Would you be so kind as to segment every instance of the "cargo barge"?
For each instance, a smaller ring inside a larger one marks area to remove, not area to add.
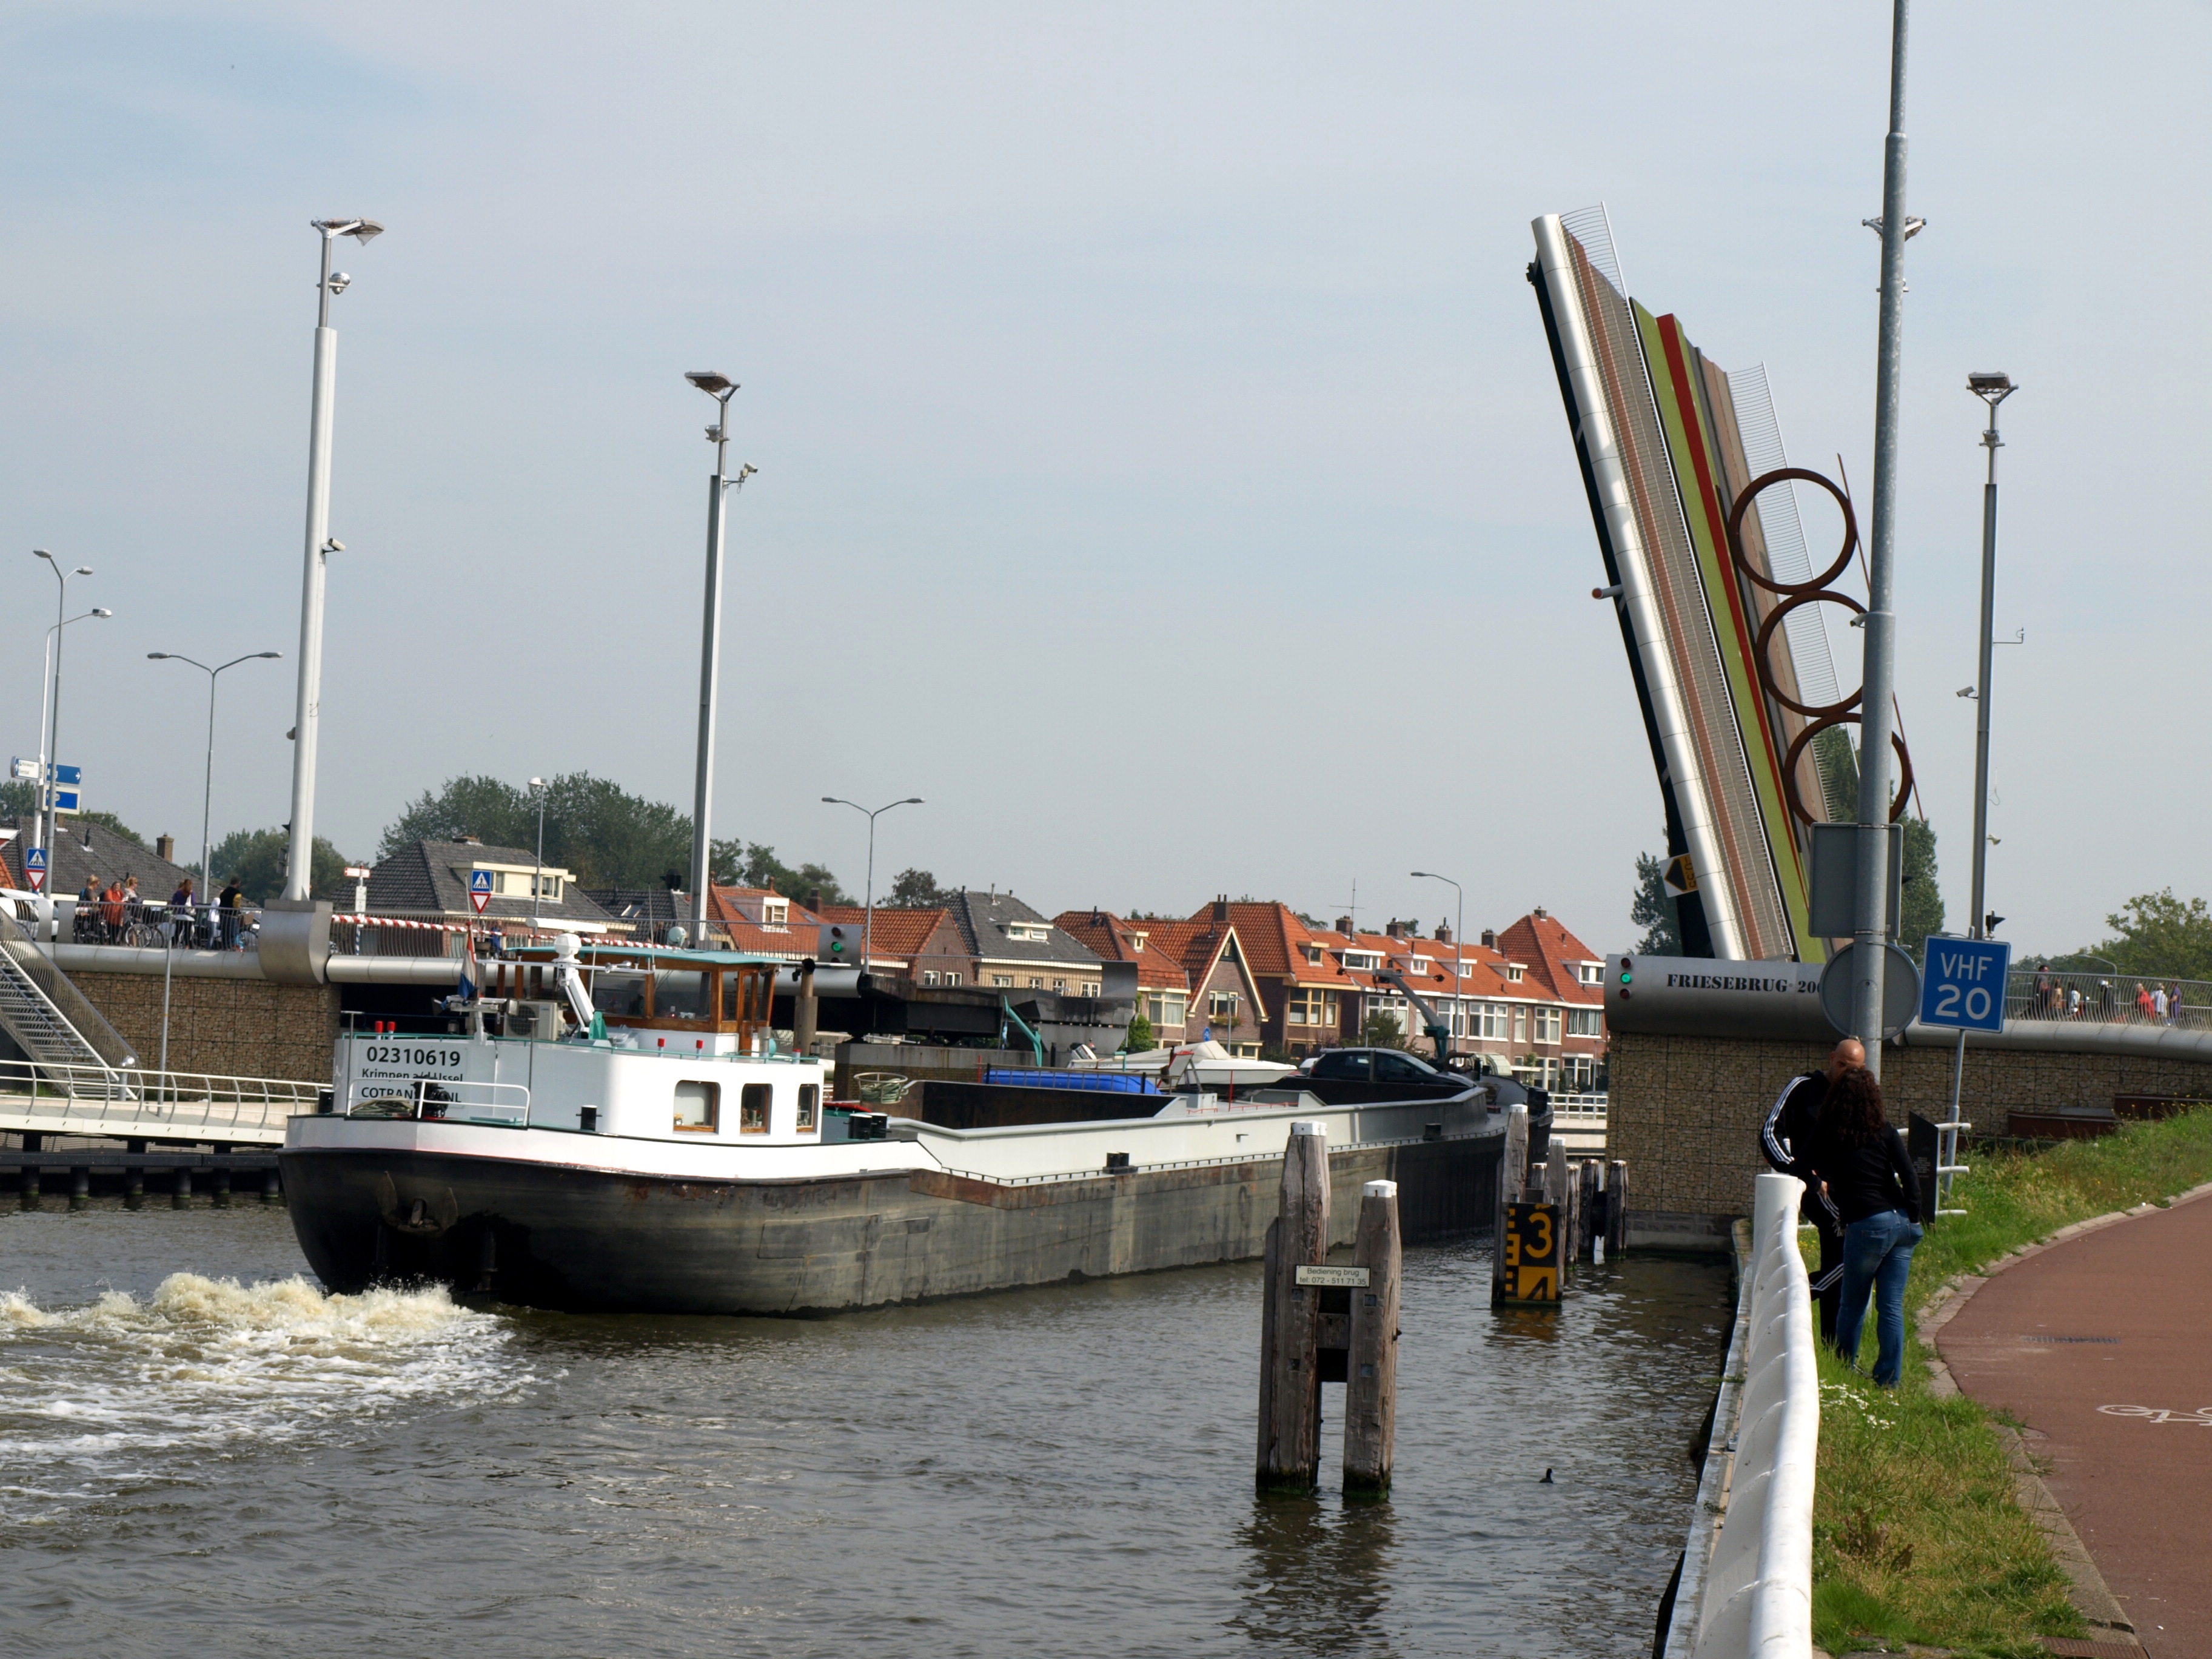
[[[1273,1213],[1283,1150],[1294,1121],[1318,1121],[1332,1150],[1333,1226],[1348,1243],[1364,1181],[1397,1180],[1407,1238],[1432,1239],[1489,1226],[1504,1128],[1481,1080],[1439,1073],[1418,1093],[1376,1085],[1224,1100],[1205,1094],[1124,1096],[1033,1088],[980,1128],[905,1116],[836,1106],[820,1060],[776,1053],[765,1025],[775,968],[732,953],[638,950],[582,955],[567,940],[551,974],[563,1002],[455,1001],[446,1033],[348,1032],[337,1041],[330,1112],[292,1118],[281,1159],[287,1203],[309,1264],[331,1290],[352,1292],[380,1282],[442,1282],[459,1294],[553,1310],[772,1315],[814,1313],[1257,1257]]]

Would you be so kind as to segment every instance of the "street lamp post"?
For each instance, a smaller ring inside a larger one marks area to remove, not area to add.
[[[57,623],[54,626],[51,705],[51,735],[40,763],[40,786],[45,794],[46,818],[43,843],[48,856],[50,887],[53,878],[53,852],[58,833],[58,821],[56,769],[58,766],[58,717],[63,635],[66,623],[66,584],[70,576],[94,574],[91,567],[81,566],[64,573],[54,554],[45,549],[33,549],[34,556],[46,561],[58,581]],[[48,738],[49,731],[42,729],[41,738]]]
[[[721,593],[725,562],[725,532],[727,495],[757,470],[744,463],[734,479],[726,475],[728,402],[739,385],[718,371],[690,371],[684,378],[718,402],[717,422],[705,430],[716,449],[715,471],[711,475],[702,628],[702,672],[695,786],[695,824],[690,878],[694,905],[693,920],[702,936],[708,913],[711,795],[720,654]]]
[[[329,552],[344,550],[329,534],[329,490],[334,406],[336,332],[330,324],[331,299],[351,283],[346,273],[332,271],[332,252],[336,238],[348,235],[364,245],[384,230],[378,222],[356,217],[311,221],[321,237],[318,319],[314,337],[309,466],[291,814],[284,899],[304,902],[310,896],[326,562]]]
[[[905,798],[872,811],[854,802],[840,798],[823,797],[823,803],[845,805],[862,812],[868,821],[869,826],[861,969],[868,972],[871,960],[872,911],[872,858],[876,817],[898,805],[927,804],[920,798]]]
[[[1996,459],[2002,444],[1997,424],[1997,405],[2018,389],[2005,373],[1969,374],[1968,390],[1988,404],[1989,424],[1981,439],[1988,455],[1984,506],[1974,807],[1970,936],[1979,939],[1987,936],[1984,878],[1987,846],[1987,817],[1997,513]]]
[[[1453,1005],[1453,1030],[1450,1048],[1455,1054],[1458,1052],[1459,1026],[1465,1022],[1462,998],[1463,978],[1463,928],[1464,915],[1463,890],[1460,883],[1450,878],[1432,872],[1415,871],[1410,873],[1415,878],[1436,879],[1453,886],[1458,897],[1455,930],[1455,969]]]
[[[42,785],[46,778],[49,680],[54,668],[54,654],[61,631],[66,626],[82,620],[111,618],[113,613],[109,608],[96,607],[51,626],[46,629],[42,662],[41,693],[42,700],[38,734],[40,747],[38,767]],[[37,833],[38,812],[33,812],[33,834]]]
[[[249,660],[281,659],[281,653],[270,651],[246,654],[212,668],[182,654],[157,652],[148,653],[150,660],[176,660],[194,667],[207,674],[210,681],[210,699],[204,797],[203,849],[200,864],[203,902],[209,907],[212,918],[211,819],[212,761],[215,740],[216,681],[221,672]]]
[[[543,851],[544,816],[547,785],[544,778],[533,776],[528,782],[529,788],[537,798],[538,811],[536,860],[532,892],[532,927],[534,935],[538,928],[543,879]]]

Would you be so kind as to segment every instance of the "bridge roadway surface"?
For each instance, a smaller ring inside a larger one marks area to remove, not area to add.
[[[1979,1286],[1938,1334],[1937,1346],[1963,1391],[1986,1406],[2010,1410],[2027,1428],[2027,1448],[2049,1467],[2045,1480],[2154,1659],[2212,1659],[2212,1191],[2202,1193],[2051,1245],[2004,1268]]]

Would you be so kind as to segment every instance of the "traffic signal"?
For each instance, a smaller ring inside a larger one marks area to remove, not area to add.
[[[1984,938],[1992,933],[2007,919],[1993,912],[1985,914],[1984,929]]]
[[[1624,1000],[1632,995],[1629,987],[1632,984],[1634,976],[1632,958],[1625,957],[1620,959],[1619,974],[1620,994]]]

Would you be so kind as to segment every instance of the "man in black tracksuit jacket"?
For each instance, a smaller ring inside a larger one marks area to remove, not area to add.
[[[1825,1071],[1793,1077],[1784,1086],[1765,1119],[1760,1141],[1761,1152],[1772,1169],[1805,1182],[1806,1189],[1801,1202],[1801,1217],[1816,1227],[1820,1241],[1820,1267],[1809,1285],[1818,1300],[1822,1338],[1832,1345],[1837,1323],[1843,1270],[1844,1223],[1810,1161],[1820,1108],[1829,1085],[1848,1069],[1865,1065],[1865,1048],[1856,1039],[1846,1038],[1833,1049]]]

